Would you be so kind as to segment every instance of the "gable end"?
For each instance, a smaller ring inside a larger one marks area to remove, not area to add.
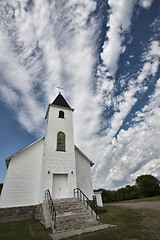
[[[11,159],[17,155],[25,150],[38,142],[45,138],[46,137],[41,137],[41,138],[30,144],[24,148],[18,151],[9,157],[7,158],[6,158],[5,162],[6,160],[6,165],[8,169],[9,164]]]
[[[84,158],[88,161],[89,161],[91,167],[95,164],[81,151],[75,144],[75,151],[77,151],[82,155],[83,155]]]

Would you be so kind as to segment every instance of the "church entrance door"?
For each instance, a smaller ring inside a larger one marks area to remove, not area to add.
[[[66,198],[68,197],[68,175],[66,174],[53,174],[53,180],[52,195],[53,199],[57,199]]]

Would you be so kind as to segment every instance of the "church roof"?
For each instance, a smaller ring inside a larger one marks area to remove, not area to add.
[[[40,138],[32,143],[21,149],[15,153],[10,156],[11,157],[6,158],[5,162],[6,161],[7,168],[8,168],[10,161],[10,160],[18,154],[22,152],[33,145],[40,141],[44,139],[45,137],[44,136]]]
[[[60,92],[59,94],[53,102],[52,104],[54,105],[63,107],[71,109],[71,108],[64,98],[61,94]]]
[[[65,109],[65,108],[70,110],[73,111],[75,110],[73,109],[72,109],[64,98],[61,94],[60,92],[59,94],[55,99],[52,104],[49,104],[48,107],[45,118],[46,120],[47,118],[50,107],[51,106],[60,107]]]
[[[92,166],[95,164],[81,151],[76,145],[75,145],[75,150],[77,150],[85,159],[89,161],[91,167]]]

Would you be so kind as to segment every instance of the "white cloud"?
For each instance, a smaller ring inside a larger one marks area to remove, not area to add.
[[[144,8],[149,9],[153,2],[153,0],[140,0],[139,2],[140,6]]]
[[[1,95],[0,96],[1,100],[5,99],[5,101],[6,101],[8,105],[12,105],[14,108],[16,104],[17,106],[18,98],[19,100],[18,96],[15,91],[11,88],[2,83],[1,83],[0,87],[0,91]],[[7,94],[8,96],[10,97],[6,98]]]
[[[3,93],[3,100],[6,101],[8,95],[12,90],[12,95],[15,99],[15,103],[18,107],[13,106],[16,113],[17,111],[17,118],[21,125],[30,133],[39,133],[39,127],[42,123],[45,112],[44,108],[39,105],[38,98],[43,98],[46,104],[52,102],[57,94],[56,86],[60,86],[64,87],[65,94],[64,95],[71,104],[77,110],[74,115],[79,127],[75,129],[75,137],[80,144],[84,149],[90,149],[83,144],[84,137],[89,142],[90,146],[96,145],[96,130],[99,126],[98,120],[102,111],[99,107],[98,98],[94,95],[92,86],[93,76],[93,67],[96,61],[95,54],[97,50],[96,43],[96,37],[97,23],[90,15],[96,8],[96,1],[89,0],[85,2],[77,0],[70,0],[65,3],[52,1],[52,3],[39,0],[34,2],[33,8],[26,11],[27,1],[17,1],[10,3],[14,9],[10,16],[6,14],[2,21],[9,21],[14,13],[14,18],[11,25],[9,25],[7,29],[3,28],[4,24],[2,24],[4,38],[1,42],[1,48],[4,53],[1,57],[1,61],[7,63],[5,68],[3,68],[4,80],[4,84],[0,86]],[[3,2],[4,11],[11,11],[6,6]],[[87,129],[83,130],[84,134],[80,134],[86,125],[89,122]],[[11,35],[7,35],[9,27]],[[39,94],[37,94],[36,88],[39,88]],[[87,22],[90,16],[90,23]],[[85,115],[84,112],[84,105],[85,107]]]
[[[136,115],[137,125],[132,127],[125,131],[121,129],[124,121],[137,101],[135,93],[147,91],[144,80],[150,76],[154,77],[158,70],[159,52],[159,41],[152,41],[143,58],[143,62],[137,78],[129,75],[122,77],[123,87],[128,80],[128,86],[115,98],[115,82],[114,75],[117,70],[120,55],[125,51],[124,41],[125,33],[130,30],[132,16],[136,0],[109,0],[110,12],[106,37],[101,55],[103,64],[98,66],[96,80],[94,76],[94,68],[97,63],[97,40],[99,36],[99,24],[93,13],[96,9],[96,2],[92,0],[79,0],[57,1],[52,2],[40,0],[34,1],[34,5],[27,8],[28,1],[11,1],[7,0],[2,3],[4,15],[1,20],[0,45],[1,50],[0,61],[3,76],[0,87],[1,99],[13,109],[20,124],[30,133],[41,135],[41,127],[44,123],[45,108],[49,102],[53,101],[58,92],[56,87],[60,85],[64,88],[64,96],[72,107],[75,108],[74,116],[75,128],[75,142],[96,164],[93,170],[97,186],[114,186],[114,181],[125,182],[128,174],[134,175],[140,171],[143,162],[147,169],[151,169],[146,155],[157,151],[157,145],[151,144],[158,139],[158,125],[157,120],[159,112],[154,98],[158,98],[158,81],[155,93],[152,97],[148,106]],[[105,120],[102,115],[110,107],[114,112],[111,117]],[[156,163],[156,155],[152,155],[152,163]],[[141,150],[142,146],[147,149],[145,155]],[[12,7],[6,6],[8,2]],[[130,54],[130,58],[135,57]]]
[[[140,170],[143,165],[149,166],[149,161],[155,158],[159,162],[158,156],[159,152],[159,148],[157,144],[160,132],[159,131],[160,127],[158,119],[160,114],[159,110],[160,109],[153,105],[158,103],[159,93],[159,80],[157,83],[155,92],[149,105],[142,110],[142,112],[137,112],[137,116],[135,117],[136,125],[125,131],[120,129],[125,119],[130,112],[132,108],[138,100],[134,95],[138,93],[141,94],[149,89],[146,85],[149,78],[155,76],[158,70],[159,62],[159,41],[151,41],[147,49],[142,57],[143,64],[138,76],[133,79],[129,76],[124,79],[129,78],[128,85],[128,89],[123,91],[119,96],[113,97],[112,102],[115,112],[112,117],[108,121],[108,126],[105,139],[104,154],[100,162],[95,167],[95,184],[96,186],[100,185],[104,187],[114,186],[127,184],[127,176],[136,174],[136,169]],[[157,156],[150,154],[153,152],[157,152]],[[117,140],[113,137],[117,134]],[[142,152],[146,150],[146,153]]]
[[[101,57],[103,61],[103,63],[106,67],[107,70],[113,75],[116,73],[118,65],[119,57],[124,51],[125,47],[123,42],[125,33],[128,32],[131,24],[131,19],[133,10],[135,5],[137,1],[135,0],[127,1],[129,0],[116,1],[118,0],[109,0],[108,3],[110,7],[110,10],[109,21],[106,25],[110,28],[109,29],[106,34],[107,39],[104,43],[103,48],[103,52],[101,53]]]
[[[139,73],[138,79],[137,79],[139,83],[142,83],[148,75],[150,75],[155,76],[158,70],[159,65],[160,51],[160,45],[158,41],[151,41],[149,49],[149,51],[145,52],[143,60],[144,62],[144,64],[140,74]]]
[[[117,139],[113,138],[112,142],[106,149],[105,155],[103,159],[97,168],[97,185],[100,184],[104,187],[114,187],[118,184],[119,186],[123,186],[126,184],[134,184],[135,179],[139,175],[148,173],[158,177],[159,175],[158,168],[156,171],[155,165],[158,167],[160,164],[160,151],[159,147],[160,131],[160,124],[159,120],[160,116],[160,108],[159,104],[160,100],[160,78],[156,85],[154,94],[151,96],[149,104],[136,114],[138,116],[137,120],[138,122],[127,130],[121,130],[118,135]],[[129,175],[132,178],[128,178]]]
[[[25,65],[19,64],[19,57],[12,50],[11,44],[9,38],[4,30],[0,29],[1,40],[0,41],[1,54],[0,57],[0,67],[3,74],[3,78],[1,78],[1,87],[0,85],[1,100],[3,101],[15,111],[17,115],[17,119],[19,120],[20,124],[30,132],[37,130],[37,124],[41,124],[42,120],[42,116],[44,113],[44,109],[41,107],[39,107],[39,103],[36,101],[33,89],[34,89],[34,83],[32,77],[28,72]],[[23,115],[24,117],[19,117]],[[28,115],[30,117],[28,120]],[[37,112],[38,110],[38,116]]]

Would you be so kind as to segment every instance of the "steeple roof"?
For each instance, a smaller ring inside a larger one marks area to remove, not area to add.
[[[64,98],[61,94],[60,92],[59,94],[53,102],[52,104],[54,105],[63,107],[71,109],[71,108]]]
[[[48,107],[45,118],[46,120],[47,118],[50,107],[51,106],[59,107],[66,108],[72,111],[74,111],[74,109],[72,109],[61,94],[60,92],[59,94],[55,99],[52,104],[49,104]]]

